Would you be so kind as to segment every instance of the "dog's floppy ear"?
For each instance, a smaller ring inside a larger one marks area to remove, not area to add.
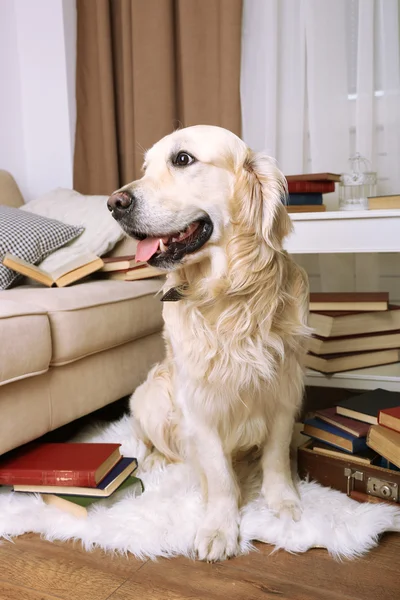
[[[292,231],[292,224],[284,204],[287,194],[287,188],[286,181],[283,175],[275,165],[273,159],[262,153],[255,153],[249,149],[244,161],[242,175],[239,179],[239,186],[238,193],[242,196],[239,200],[240,214],[237,218],[251,230],[253,230],[268,246],[277,251],[281,251],[283,239]]]

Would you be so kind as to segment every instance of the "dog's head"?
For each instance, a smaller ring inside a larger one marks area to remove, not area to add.
[[[282,198],[286,195],[284,178],[268,157],[254,153],[234,134],[222,128],[211,126],[195,126],[176,131],[159,141],[146,153],[143,177],[125,186],[112,194],[108,201],[108,206],[113,216],[127,233],[138,240],[137,258],[159,268],[170,269],[200,261],[211,256],[212,249],[226,242],[228,237],[242,231],[252,235],[256,244],[263,244],[275,250],[281,250],[283,237],[290,231],[290,220],[282,203]]]

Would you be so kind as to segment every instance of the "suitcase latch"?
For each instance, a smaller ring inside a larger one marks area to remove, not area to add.
[[[347,494],[349,497],[354,486],[354,480],[356,480],[363,481],[364,477],[364,473],[360,471],[353,471],[353,470],[349,468],[345,468],[344,470],[344,474],[347,479]]]
[[[386,481],[373,477],[368,477],[367,482],[367,494],[381,498],[391,500],[397,502],[399,501],[399,491],[398,484]]]

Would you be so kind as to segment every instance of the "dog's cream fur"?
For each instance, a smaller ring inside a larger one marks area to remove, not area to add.
[[[294,420],[301,404],[303,389],[302,359],[306,348],[308,287],[306,276],[282,248],[282,241],[291,230],[291,222],[282,203],[285,192],[285,180],[270,158],[253,152],[234,134],[218,127],[198,126],[179,130],[164,138],[147,152],[143,178],[122,188],[135,193],[137,200],[134,212],[135,227],[153,233],[167,234],[180,230],[206,212],[212,219],[214,230],[208,242],[196,253],[187,255],[168,275],[165,290],[174,286],[185,287],[182,301],[164,303],[166,359],[152,369],[147,379],[132,396],[130,405],[135,430],[149,447],[173,461],[183,459],[191,462],[202,478],[208,514],[195,540],[200,559],[215,560],[234,555],[238,549],[238,512],[240,493],[234,474],[233,461],[238,454],[258,447],[263,471],[263,493],[268,504],[278,514],[300,519],[300,504],[290,475],[289,446]],[[186,150],[196,158],[196,163],[184,168],[173,168],[169,158],[179,150]]]

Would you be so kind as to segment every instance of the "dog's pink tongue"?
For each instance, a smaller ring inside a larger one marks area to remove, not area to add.
[[[148,237],[143,240],[138,242],[136,251],[135,262],[147,262],[157,251],[159,246],[160,240],[157,238],[152,238]]]

